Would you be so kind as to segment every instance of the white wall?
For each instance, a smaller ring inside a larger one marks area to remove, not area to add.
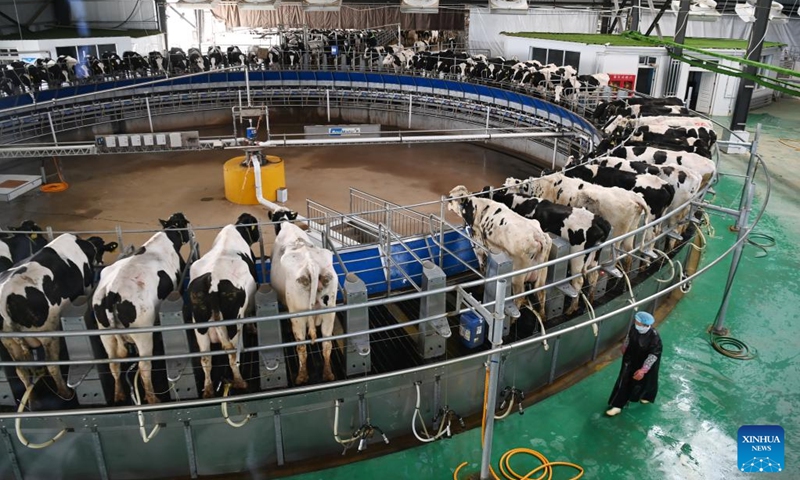
[[[596,33],[599,13],[595,11],[572,9],[563,9],[541,8],[529,9],[526,13],[515,15],[491,14],[489,8],[470,7],[469,12],[469,48],[474,49],[488,49],[494,57],[502,53],[504,46],[504,41],[501,32]],[[526,49],[524,58],[528,58]]]
[[[597,57],[602,54],[606,47],[602,45],[589,45],[577,43],[509,36],[503,35],[504,45],[502,53],[507,59],[515,55],[521,60],[526,60],[530,59],[530,47],[549,49],[555,49],[576,52],[580,52],[580,65],[577,67],[580,74],[589,74],[596,73]]]

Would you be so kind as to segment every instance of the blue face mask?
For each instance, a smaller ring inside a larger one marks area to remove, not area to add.
[[[642,326],[636,325],[635,327],[637,331],[641,334],[645,334],[650,328],[650,326]]]

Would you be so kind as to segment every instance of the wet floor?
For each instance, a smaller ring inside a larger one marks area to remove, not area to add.
[[[502,453],[517,446],[536,449],[552,461],[568,461],[582,465],[588,479],[614,479],[661,480],[763,478],[757,475],[737,471],[737,431],[741,425],[768,424],[785,428],[785,469],[780,478],[800,479],[800,337],[796,328],[800,302],[799,202],[797,196],[800,174],[800,144],[800,99],[787,99],[752,114],[747,129],[759,121],[765,123],[760,149],[773,177],[773,188],[767,211],[756,231],[774,239],[775,245],[764,250],[749,244],[745,249],[735,280],[725,322],[732,335],[757,350],[757,358],[750,361],[733,360],[716,353],[709,344],[706,329],[716,318],[730,262],[724,261],[693,283],[691,290],[659,327],[664,344],[659,394],[655,405],[633,404],[612,419],[603,414],[610,391],[618,372],[619,360],[572,387],[528,408],[523,416],[514,415],[495,424],[494,466]],[[370,478],[449,479],[460,462],[469,461],[459,478],[479,471],[481,451],[478,429],[425,446],[333,469],[291,477],[295,480]],[[711,214],[715,237],[704,257],[705,262],[715,258],[735,239],[729,218]],[[729,174],[718,183],[716,205],[736,206],[743,179]],[[740,174],[746,165],[746,156],[726,157],[722,171]],[[514,459],[513,464],[522,475],[539,464],[535,460]],[[555,471],[555,479],[572,478],[574,471],[560,467]],[[757,206],[763,199],[764,189],[758,190]],[[766,244],[766,239],[753,236],[751,240]]]

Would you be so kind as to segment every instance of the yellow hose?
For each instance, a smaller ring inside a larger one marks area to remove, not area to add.
[[[68,431],[64,428],[51,439],[41,443],[35,443],[31,442],[23,435],[21,427],[21,418],[17,417],[15,420],[15,428],[18,439],[22,445],[32,449],[41,449],[50,446],[61,438]],[[32,391],[35,385],[41,377],[37,377],[26,389],[18,407],[17,412],[20,413],[24,411]]]
[[[566,466],[578,470],[578,474],[569,480],[578,480],[583,476],[584,470],[581,466],[568,462],[551,462],[542,454],[535,450],[527,448],[516,448],[505,452],[501,457],[499,463],[499,468],[503,478],[499,477],[490,464],[490,472],[494,480],[552,480],[553,470],[553,466]],[[535,457],[541,464],[524,475],[520,475],[511,468],[510,463],[513,456],[519,454],[524,454]],[[488,382],[489,370],[487,365],[485,376],[484,403],[483,403],[481,433],[481,445],[483,446],[485,427],[486,409],[488,396]],[[463,461],[455,470],[453,474],[453,480],[458,480],[458,475],[461,469],[469,463]],[[537,477],[533,477],[533,475],[541,471],[542,473]]]

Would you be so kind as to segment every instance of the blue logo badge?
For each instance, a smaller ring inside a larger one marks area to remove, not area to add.
[[[744,425],[738,429],[738,469],[743,472],[754,473],[772,473],[784,471],[784,430],[781,426],[773,425]]]

